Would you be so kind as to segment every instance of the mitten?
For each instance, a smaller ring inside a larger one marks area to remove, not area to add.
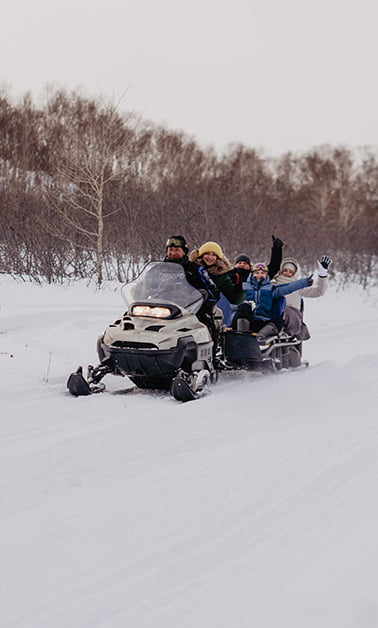
[[[273,246],[274,247],[282,247],[284,245],[283,241],[279,238],[278,238],[273,235],[272,234]]]

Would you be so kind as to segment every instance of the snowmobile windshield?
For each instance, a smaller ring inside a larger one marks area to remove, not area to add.
[[[134,280],[124,285],[120,291],[129,311],[131,305],[138,303],[142,303],[146,305],[175,305],[186,310],[191,313],[197,313],[203,302],[203,294],[188,283],[183,267],[179,264],[168,262],[152,262],[147,264],[139,276]]]

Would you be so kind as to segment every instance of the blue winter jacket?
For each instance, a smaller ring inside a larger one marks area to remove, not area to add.
[[[271,283],[269,278],[257,279],[251,274],[246,282],[242,282],[247,301],[254,301],[256,305],[253,315],[254,319],[266,321],[281,318],[285,308],[285,295],[291,293],[309,286],[308,279],[304,278],[291,282],[287,284],[275,285]]]

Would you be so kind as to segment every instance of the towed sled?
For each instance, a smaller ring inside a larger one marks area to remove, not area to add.
[[[219,334],[219,341],[215,351],[210,331],[196,316],[203,303],[203,294],[187,282],[184,270],[181,265],[169,262],[150,262],[136,279],[122,287],[121,293],[127,309],[123,315],[107,327],[104,333],[97,341],[97,351],[100,362],[97,367],[89,366],[85,378],[81,366],[68,377],[67,386],[73,396],[83,396],[106,390],[102,379],[108,374],[127,376],[139,389],[166,390],[177,400],[185,402],[199,398],[217,378],[220,371],[243,370],[262,372],[276,371],[301,364],[301,341],[283,333],[263,341],[250,332],[239,332],[224,328],[221,323],[222,315],[218,307],[216,318]]]
[[[266,373],[308,366],[308,362],[302,360],[302,341],[298,338],[284,332],[265,338],[253,332],[240,332],[228,328],[221,330],[220,339],[218,369],[226,371],[235,370],[245,370]]]

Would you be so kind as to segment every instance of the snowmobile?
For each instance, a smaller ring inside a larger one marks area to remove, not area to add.
[[[198,398],[210,382],[216,381],[217,373],[213,363],[213,342],[209,330],[196,316],[202,305],[204,298],[200,291],[189,284],[182,266],[172,262],[150,262],[136,279],[122,286],[121,293],[127,308],[123,315],[107,327],[104,334],[98,339],[97,348],[100,364],[96,367],[89,366],[86,380],[81,367],[69,376],[67,386],[71,394],[78,396],[104,391],[105,387],[101,381],[108,373],[128,377],[138,388],[147,389],[170,390],[171,395],[178,400],[187,401]]]
[[[97,351],[100,363],[97,367],[88,366],[87,377],[83,376],[82,366],[70,375],[66,385],[73,396],[88,395],[106,390],[102,380],[106,374],[127,376],[137,388],[154,390],[168,390],[175,399],[186,402],[202,396],[207,390],[209,384],[216,382],[220,371],[245,370],[265,373],[301,365],[301,340],[284,333],[262,340],[255,333],[234,331],[222,325],[222,311],[216,307],[215,320],[218,331],[218,343],[214,350],[212,337],[208,328],[196,316],[201,307],[204,298],[201,292],[189,284],[182,266],[171,262],[150,262],[136,279],[122,286],[121,293],[127,308],[124,314],[106,328],[105,333],[97,340]]]

